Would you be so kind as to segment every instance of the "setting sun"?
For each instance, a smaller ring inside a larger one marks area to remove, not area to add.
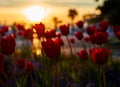
[[[45,17],[46,13],[44,8],[39,6],[32,6],[25,8],[23,12],[28,19],[33,22],[43,21],[41,20]]]

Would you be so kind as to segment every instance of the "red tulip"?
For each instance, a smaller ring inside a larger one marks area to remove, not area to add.
[[[0,74],[3,74],[4,72],[4,55],[2,54],[0,54]]]
[[[17,66],[20,70],[21,69],[25,67],[25,60],[21,58],[17,60]]]
[[[17,24],[16,26],[18,30],[25,30],[25,26],[21,24]]]
[[[79,21],[75,24],[80,28],[82,28],[84,24],[84,22],[83,21]]]
[[[110,24],[106,21],[102,21],[101,23],[100,21],[99,27],[99,31],[104,32],[106,32],[107,29],[109,25]]]
[[[82,50],[77,53],[81,60],[87,60],[88,58],[88,54],[86,50],[84,49]]]
[[[90,54],[91,55],[94,50],[94,48],[90,48],[89,50]]]
[[[108,32],[103,32],[105,33],[108,38],[109,34]]]
[[[3,29],[0,29],[0,35],[3,36],[5,35],[5,33]]]
[[[105,64],[107,62],[110,52],[110,50],[106,50],[105,48],[98,48],[94,49],[91,49],[90,52],[91,57],[94,63],[98,64],[102,65],[100,64]]]
[[[113,30],[115,34],[120,31],[120,26],[113,26]]]
[[[39,38],[43,36],[44,36],[45,32],[45,25],[41,23],[39,24],[35,24],[34,29],[35,27],[36,33],[37,33]]]
[[[78,40],[82,40],[83,36],[82,32],[81,31],[77,31],[75,34],[75,35]]]
[[[70,38],[70,42],[73,43],[75,42],[75,39],[74,38]]]
[[[48,39],[55,37],[56,37],[56,33],[55,29],[47,31],[45,33],[45,38]]]
[[[56,37],[54,41],[56,41],[54,42],[61,46],[65,45],[64,44],[63,40],[59,37]]]
[[[95,38],[96,42],[95,40],[96,44],[101,45],[106,42],[107,42],[107,34],[103,32],[98,32],[94,34],[96,35],[95,36],[96,40]]]
[[[5,25],[6,26],[2,26],[2,30],[5,32],[7,32],[9,27]]]
[[[95,26],[90,26],[87,28],[87,32],[89,36],[90,35],[94,34],[97,30]]]
[[[51,58],[55,58],[59,56],[60,54],[60,45],[56,44],[52,39],[48,39],[47,41],[43,41],[42,43],[42,47],[46,55]]]
[[[69,33],[69,25],[61,25],[59,28],[62,34],[64,35],[68,35]]]
[[[5,25],[1,27],[0,28],[0,35],[4,36],[7,31],[8,33],[8,29],[9,27]]]
[[[33,36],[33,30],[31,29],[26,29],[28,30],[24,30],[23,33],[23,37],[27,39],[31,39]]]
[[[90,37],[88,36],[87,36],[83,38],[85,40],[83,41],[89,42],[90,41]]]
[[[116,35],[119,40],[120,40],[120,30],[119,33],[118,31]]]
[[[26,71],[31,72],[29,71],[33,71],[33,66],[32,62],[28,61],[25,67]]]
[[[12,55],[10,54],[14,53],[16,44],[15,42],[15,38],[11,35],[7,36],[3,36],[5,37],[1,38],[1,52],[6,55]]]
[[[90,42],[93,44],[97,43],[96,42],[96,38],[95,34],[91,34],[93,35],[90,35]]]

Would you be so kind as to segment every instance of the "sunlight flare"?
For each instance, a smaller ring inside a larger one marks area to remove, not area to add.
[[[35,5],[37,6],[31,6],[24,9],[23,12],[24,14],[28,19],[29,20],[32,22],[41,22],[42,20],[46,15],[45,9],[43,7],[39,6]]]

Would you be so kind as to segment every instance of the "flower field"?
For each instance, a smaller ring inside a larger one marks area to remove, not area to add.
[[[120,87],[120,70],[119,51],[120,43],[119,45],[120,35],[120,26],[113,26],[111,27],[107,21],[101,21],[98,26],[94,25],[90,25],[86,27],[84,27],[84,22],[80,20],[74,25],[66,24],[62,24],[57,28],[59,29],[46,29],[45,25],[43,23],[35,24],[34,24],[28,28],[24,27],[26,26],[21,24],[16,24],[12,26],[2,25],[0,28],[0,87]],[[110,36],[111,32],[108,32],[108,29],[111,29],[114,34],[111,38]],[[118,44],[110,44],[114,41],[118,42],[116,43]],[[71,33],[70,35],[70,30],[72,30],[73,29],[72,35]],[[36,44],[35,39],[37,39],[37,43]],[[117,50],[116,51],[113,49],[117,48]],[[39,53],[37,52],[39,49]]]

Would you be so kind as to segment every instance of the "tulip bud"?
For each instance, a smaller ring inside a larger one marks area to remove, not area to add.
[[[75,31],[75,35],[78,40],[82,40],[83,36],[83,35],[81,31],[77,31],[76,33]]]
[[[33,71],[33,66],[32,62],[28,61],[25,67],[26,71],[29,71],[27,72],[32,71]]]
[[[64,35],[68,35],[69,33],[69,25],[61,25],[59,28],[62,34]]]
[[[17,66],[20,70],[21,69],[25,67],[25,60],[21,58],[17,60]]]

